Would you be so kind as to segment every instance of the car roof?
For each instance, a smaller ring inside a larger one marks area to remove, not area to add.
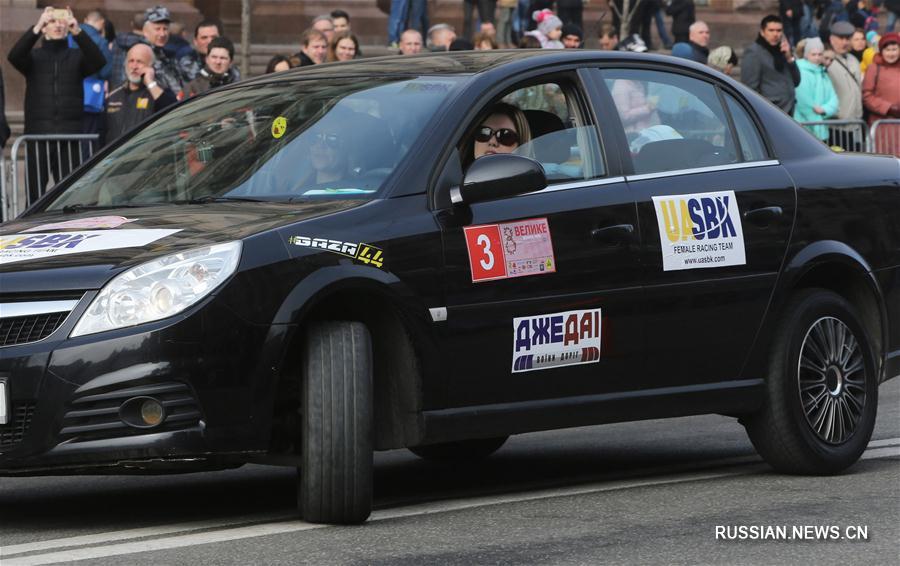
[[[512,67],[524,69],[547,65],[612,61],[635,62],[653,62],[679,65],[708,73],[710,68],[688,60],[661,55],[618,51],[559,49],[554,50],[534,49],[512,49],[508,50],[462,51],[426,53],[406,56],[396,55],[359,59],[351,61],[299,67],[281,73],[264,75],[241,84],[251,84],[259,82],[288,81],[311,78],[332,78],[340,76],[373,76],[394,75],[411,76],[434,75],[473,75],[509,65],[509,71],[516,71]]]

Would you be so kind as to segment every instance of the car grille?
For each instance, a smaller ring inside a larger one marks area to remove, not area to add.
[[[61,438],[65,440],[85,441],[175,430],[196,426],[202,418],[197,402],[188,386],[180,382],[167,382],[141,385],[98,393],[92,393],[73,400],[68,411],[63,418],[63,427],[60,431]],[[135,397],[153,397],[162,403],[166,411],[166,419],[161,425],[149,429],[134,428],[122,420],[119,410],[122,404]]]
[[[29,430],[36,405],[34,403],[14,406],[12,413],[12,420],[8,424],[0,425],[0,451],[11,449],[21,442]]]
[[[63,323],[70,312],[58,312],[10,318],[0,319],[0,346],[7,346],[39,341],[49,336]]]
[[[0,347],[31,343],[47,338],[63,325],[70,312],[74,309],[81,297],[68,294],[58,295],[30,296],[0,295]]]

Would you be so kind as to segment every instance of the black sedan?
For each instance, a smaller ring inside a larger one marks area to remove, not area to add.
[[[297,466],[300,514],[311,522],[360,522],[372,510],[372,451],[405,447],[427,459],[475,459],[491,455],[511,434],[600,423],[719,412],[740,419],[759,452],[778,471],[807,474],[835,474],[857,461],[874,428],[879,383],[900,373],[900,163],[893,157],[833,153],[769,103],[723,75],[681,59],[614,52],[504,51],[431,55],[341,63],[271,75],[215,91],[172,108],[100,153],[0,232],[0,474],[187,472],[259,462]]]

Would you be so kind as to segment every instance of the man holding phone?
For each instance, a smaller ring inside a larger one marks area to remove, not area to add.
[[[107,141],[112,142],[158,111],[178,101],[173,92],[159,84],[154,65],[154,50],[142,42],[131,47],[126,55],[125,70],[127,80],[124,84],[112,90],[107,101]]]
[[[756,91],[776,105],[789,115],[793,115],[795,103],[795,88],[800,84],[801,75],[790,48],[790,44],[784,36],[783,24],[780,18],[774,15],[767,15],[761,21],[759,34],[754,43],[746,47],[741,64],[741,82]]]
[[[9,52],[8,61],[26,77],[25,110],[25,134],[81,134],[84,100],[83,79],[101,70],[106,61],[100,50],[81,28],[70,10],[47,7],[41,14],[36,24],[23,35]],[[43,193],[51,173],[56,183],[80,163],[80,152],[77,144],[61,147],[54,143],[27,142],[27,194],[29,205]],[[72,36],[79,49],[69,49],[67,34]],[[41,47],[34,48],[41,36],[43,40]]]

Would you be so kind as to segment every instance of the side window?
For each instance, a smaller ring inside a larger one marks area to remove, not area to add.
[[[726,103],[734,124],[740,144],[743,161],[759,161],[769,159],[762,139],[757,128],[745,109],[730,95],[725,94]]]
[[[553,82],[549,82],[517,89],[510,92],[497,102],[489,106],[471,127],[459,146],[464,170],[476,159],[487,153],[514,153],[535,159],[543,165],[549,184],[585,180],[605,176],[605,171],[600,142],[593,124],[579,105],[574,95],[574,87]],[[511,136],[507,130],[513,130],[516,136]]]
[[[736,147],[726,115],[713,85],[696,79],[670,73],[645,70],[603,70],[602,75],[611,95],[625,131],[636,174],[721,165],[737,162]]]

